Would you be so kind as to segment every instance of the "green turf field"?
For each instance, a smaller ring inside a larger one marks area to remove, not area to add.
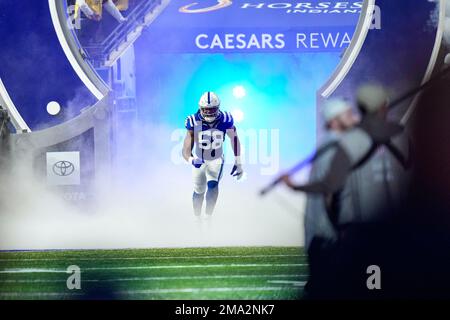
[[[114,299],[296,299],[301,298],[308,271],[306,256],[301,248],[287,247],[244,247],[239,248],[151,249],[55,251],[32,252],[0,252],[0,299],[97,299],[101,298]],[[70,274],[65,272],[70,265],[78,265],[81,270],[81,290],[68,290],[66,283]]]

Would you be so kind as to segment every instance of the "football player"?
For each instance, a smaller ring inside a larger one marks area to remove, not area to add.
[[[192,172],[194,185],[193,202],[194,214],[200,217],[204,200],[206,197],[206,208],[205,212],[207,216],[211,216],[215,207],[218,196],[218,185],[222,176],[224,161],[223,146],[226,134],[230,139],[235,158],[235,162],[231,174],[238,180],[242,178],[243,172],[240,156],[240,143],[232,115],[228,112],[221,111],[219,97],[213,92],[207,91],[201,97],[199,103],[199,110],[194,114],[187,117],[185,124],[187,131],[183,147],[183,157],[188,163],[192,165]]]

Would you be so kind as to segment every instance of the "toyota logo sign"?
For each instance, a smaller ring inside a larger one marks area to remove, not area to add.
[[[52,169],[55,174],[59,176],[69,176],[75,171],[75,167],[74,164],[68,161],[59,161],[54,164]]]

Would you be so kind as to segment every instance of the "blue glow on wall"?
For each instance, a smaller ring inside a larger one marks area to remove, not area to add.
[[[222,101],[222,109],[229,111],[236,109],[242,110],[245,116],[244,120],[236,125],[241,129],[269,129],[280,129],[280,150],[283,162],[288,164],[312,151],[315,147],[316,127],[316,91],[328,78],[340,60],[339,54],[333,53],[307,54],[257,54],[245,55],[233,54],[197,55],[193,54],[175,55],[170,54],[160,55],[148,55],[142,46],[147,44],[141,42],[137,48],[137,61],[138,101],[140,120],[152,123],[164,123],[174,129],[183,128],[185,117],[197,111],[199,98],[204,91],[212,90],[218,93]],[[242,98],[236,98],[233,93],[235,86],[244,86],[247,95]]]

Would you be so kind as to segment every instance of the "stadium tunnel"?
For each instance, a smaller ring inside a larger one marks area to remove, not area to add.
[[[124,91],[124,81],[119,77],[127,60],[133,59],[133,44],[143,31],[156,21],[163,27],[171,18],[164,13],[173,9],[168,0],[134,3],[127,13],[130,20],[113,28],[105,38],[94,46],[81,44],[76,28],[71,28],[70,5],[64,1],[50,0],[44,3],[4,2],[0,3],[0,33],[3,48],[0,52],[0,102],[8,111],[14,133],[9,140],[15,152],[31,152],[40,166],[45,167],[45,153],[50,152],[79,151],[80,147],[89,149],[81,154],[81,163],[92,163],[94,166],[86,165],[85,175],[103,172],[110,176],[110,168],[104,164],[110,164],[114,154],[113,140],[115,122],[121,111],[127,111],[133,103],[133,96],[118,97],[117,91]],[[352,40],[334,73],[317,94],[318,107],[330,96],[339,95],[350,97],[359,83],[368,80],[384,83],[399,92],[425,81],[432,75],[443,53],[442,42],[445,13],[445,1],[441,1],[436,11],[436,25],[427,25],[436,3],[425,1],[413,4],[405,0],[401,6],[385,0],[365,0]],[[48,113],[47,105],[53,101],[61,105],[61,112],[55,116]],[[380,9],[382,28],[373,28],[375,5]],[[172,41],[178,29],[173,29],[163,41]],[[395,68],[386,68],[386,61],[400,61]],[[422,30],[420,43],[410,30]],[[407,101],[404,110],[415,101]],[[400,49],[409,50],[405,57]],[[319,115],[317,128],[322,128]],[[392,46],[393,39],[398,42]]]
[[[48,153],[62,153],[57,169],[62,173],[72,169],[66,162],[74,156],[67,153],[78,153],[79,159],[70,160],[80,166],[82,186],[76,187],[61,186],[65,191],[84,190],[94,183],[91,176],[110,177],[112,168],[106,164],[112,164],[114,156],[114,140],[117,118],[134,112],[133,84],[129,89],[122,77],[123,71],[129,71],[134,60],[132,46],[144,29],[152,24],[169,6],[169,1],[145,1],[135,6],[131,6],[127,16],[133,18],[126,23],[112,27],[105,38],[93,45],[82,43],[81,35],[67,25],[69,7],[64,1],[51,0],[47,1],[7,2],[0,3],[0,33],[3,47],[0,54],[0,104],[6,108],[10,122],[8,126],[12,134],[6,134],[0,127],[0,138],[4,135],[15,156],[27,154],[32,157],[41,174],[45,175]],[[354,35],[338,66],[327,82],[317,93],[317,110],[329,97],[342,96],[352,100],[355,89],[361,82],[372,81],[383,83],[391,88],[394,97],[428,80],[439,71],[449,50],[448,31],[445,27],[450,16],[444,0],[440,2],[397,0],[365,0]],[[404,102],[395,116],[407,123],[420,98],[420,94]],[[112,297],[109,288],[104,292],[93,291],[87,298]],[[54,115],[49,113],[48,102],[56,102],[62,110]],[[322,121],[318,112],[317,118],[318,137],[322,132]],[[0,139],[0,168],[3,154],[3,139]],[[378,22],[372,13],[378,10],[381,18]],[[6,117],[0,110],[0,126]],[[432,269],[430,273],[442,274]],[[419,247],[412,245],[414,251]]]

